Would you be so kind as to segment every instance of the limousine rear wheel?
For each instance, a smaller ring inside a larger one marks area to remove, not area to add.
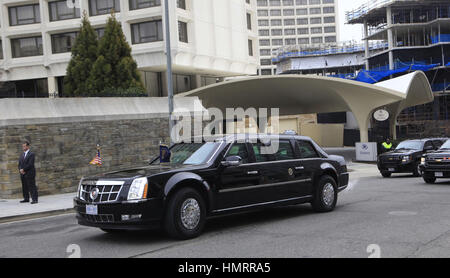
[[[326,175],[320,178],[316,185],[316,189],[313,201],[311,203],[314,210],[318,212],[328,212],[334,210],[337,202],[338,193],[336,181],[330,176]]]
[[[183,188],[175,193],[169,200],[166,212],[164,225],[167,233],[172,237],[179,239],[187,239],[194,238],[200,235],[204,228],[206,217],[206,206],[203,198],[195,189],[189,188]]]

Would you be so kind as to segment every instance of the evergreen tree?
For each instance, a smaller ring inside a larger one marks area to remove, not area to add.
[[[105,30],[104,35],[100,40],[97,55],[97,59],[94,64],[91,73],[88,83],[88,88],[92,96],[140,96],[146,94],[142,84],[140,76],[137,70],[137,65],[131,55],[131,49],[124,35],[120,24],[112,13],[107,23]]]
[[[64,95],[68,97],[77,97],[88,96],[88,91],[87,82],[91,74],[92,68],[97,58],[98,44],[97,34],[90,24],[86,11],[83,14],[82,25],[78,35],[72,48],[72,57],[67,69],[67,73],[64,79]]]

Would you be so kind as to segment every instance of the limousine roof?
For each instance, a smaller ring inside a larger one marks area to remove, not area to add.
[[[403,109],[433,101],[434,97],[426,75],[421,70],[396,78],[375,84],[370,84],[344,79],[319,76],[301,75],[286,75],[250,77],[215,84],[177,95],[175,98],[193,96],[198,96],[205,108],[219,108],[225,116],[227,108],[279,108],[280,116],[287,115],[340,112],[352,111],[360,128],[362,142],[368,142],[368,129],[371,117],[374,111],[380,108],[385,108],[390,114],[391,126],[395,127],[396,118]],[[391,128],[392,135],[396,139],[395,128]]]
[[[194,140],[199,138],[203,140],[204,141],[229,141],[244,140],[248,139],[248,140],[252,139],[254,140],[260,138],[273,140],[276,139],[288,139],[303,140],[312,141],[311,137],[297,135],[281,134],[280,135],[274,134],[244,134],[240,133],[242,134],[235,134],[217,135],[213,135],[206,137],[200,136],[191,138]]]

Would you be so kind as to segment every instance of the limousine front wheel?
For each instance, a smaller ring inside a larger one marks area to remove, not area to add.
[[[189,188],[185,188],[176,192],[169,200],[166,212],[164,225],[167,233],[174,238],[183,239],[187,239],[194,238],[201,234],[205,224],[206,214],[206,207],[205,202],[200,194],[196,190]]]
[[[336,206],[338,193],[336,181],[330,176],[326,175],[321,177],[318,181],[316,185],[316,189],[313,201],[311,203],[314,210],[318,212],[328,212],[334,210],[335,206]]]

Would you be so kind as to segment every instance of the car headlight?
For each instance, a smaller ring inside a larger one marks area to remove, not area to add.
[[[427,158],[423,157],[421,159],[421,163],[423,166],[426,162],[426,159]]]
[[[411,160],[411,157],[409,156],[403,156],[402,160],[403,162],[407,162]]]
[[[148,184],[148,180],[145,176],[144,178],[138,178],[133,181],[130,187],[127,200],[136,200],[145,199],[147,196]]]
[[[77,198],[80,198],[81,197],[81,193],[82,187],[83,178],[81,178],[78,186],[77,194]]]

